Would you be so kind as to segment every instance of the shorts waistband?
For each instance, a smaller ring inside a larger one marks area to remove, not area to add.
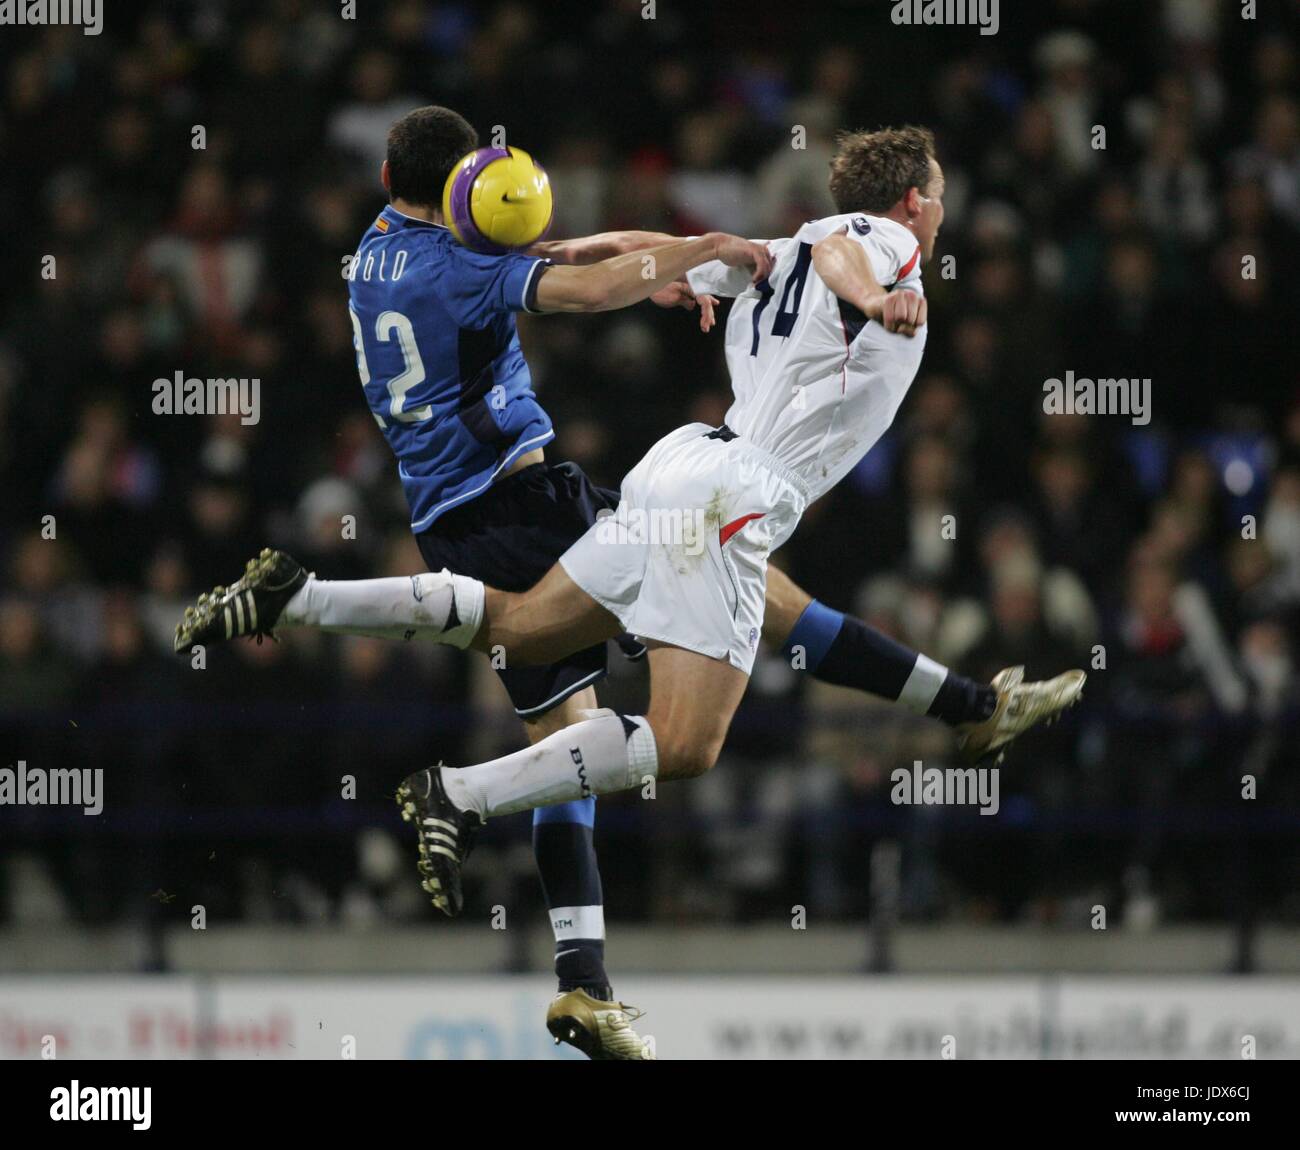
[[[768,469],[791,485],[803,498],[806,503],[810,502],[810,490],[806,480],[787,464],[781,461],[769,451],[737,433],[724,423],[702,436],[705,438],[716,439],[726,442],[738,439],[742,441],[747,451],[756,456]]]

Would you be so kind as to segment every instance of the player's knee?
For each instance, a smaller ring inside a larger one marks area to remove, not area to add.
[[[679,778],[695,778],[704,775],[716,764],[718,756],[716,748],[697,746],[690,749],[681,760],[679,766]]]
[[[698,777],[708,772],[716,763],[720,749],[720,741],[707,738],[672,737],[662,740],[656,737],[659,772],[661,778],[684,779]]]

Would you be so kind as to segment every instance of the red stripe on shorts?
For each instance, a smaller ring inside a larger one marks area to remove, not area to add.
[[[731,537],[747,523],[763,517],[763,513],[752,513],[738,518],[722,527],[720,531],[720,545],[725,545]]]

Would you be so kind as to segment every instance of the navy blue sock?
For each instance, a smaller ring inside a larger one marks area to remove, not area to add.
[[[611,991],[604,965],[604,929],[602,888],[593,841],[595,797],[539,808],[534,810],[533,833],[534,853],[556,941],[555,969],[561,990],[584,989],[601,999],[609,999]]]
[[[954,725],[989,718],[996,706],[996,690],[956,674],[922,654],[899,643],[856,618],[844,615],[814,599],[801,615],[782,649],[785,656],[820,680],[861,690],[899,703]]]

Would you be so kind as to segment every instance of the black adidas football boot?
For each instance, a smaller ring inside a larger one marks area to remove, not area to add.
[[[421,888],[431,895],[433,904],[450,917],[458,916],[463,906],[461,869],[471,850],[482,821],[476,812],[461,811],[448,797],[443,786],[439,767],[420,770],[407,777],[398,788],[396,798],[403,819],[414,824],[417,831],[420,860],[417,866],[422,877]]]
[[[286,604],[308,579],[308,573],[295,559],[283,552],[267,548],[247,563],[244,575],[229,587],[219,586],[200,596],[194,605],[186,608],[182,622],[177,625],[173,649],[180,654],[197,645],[208,645],[241,637],[270,635]]]

